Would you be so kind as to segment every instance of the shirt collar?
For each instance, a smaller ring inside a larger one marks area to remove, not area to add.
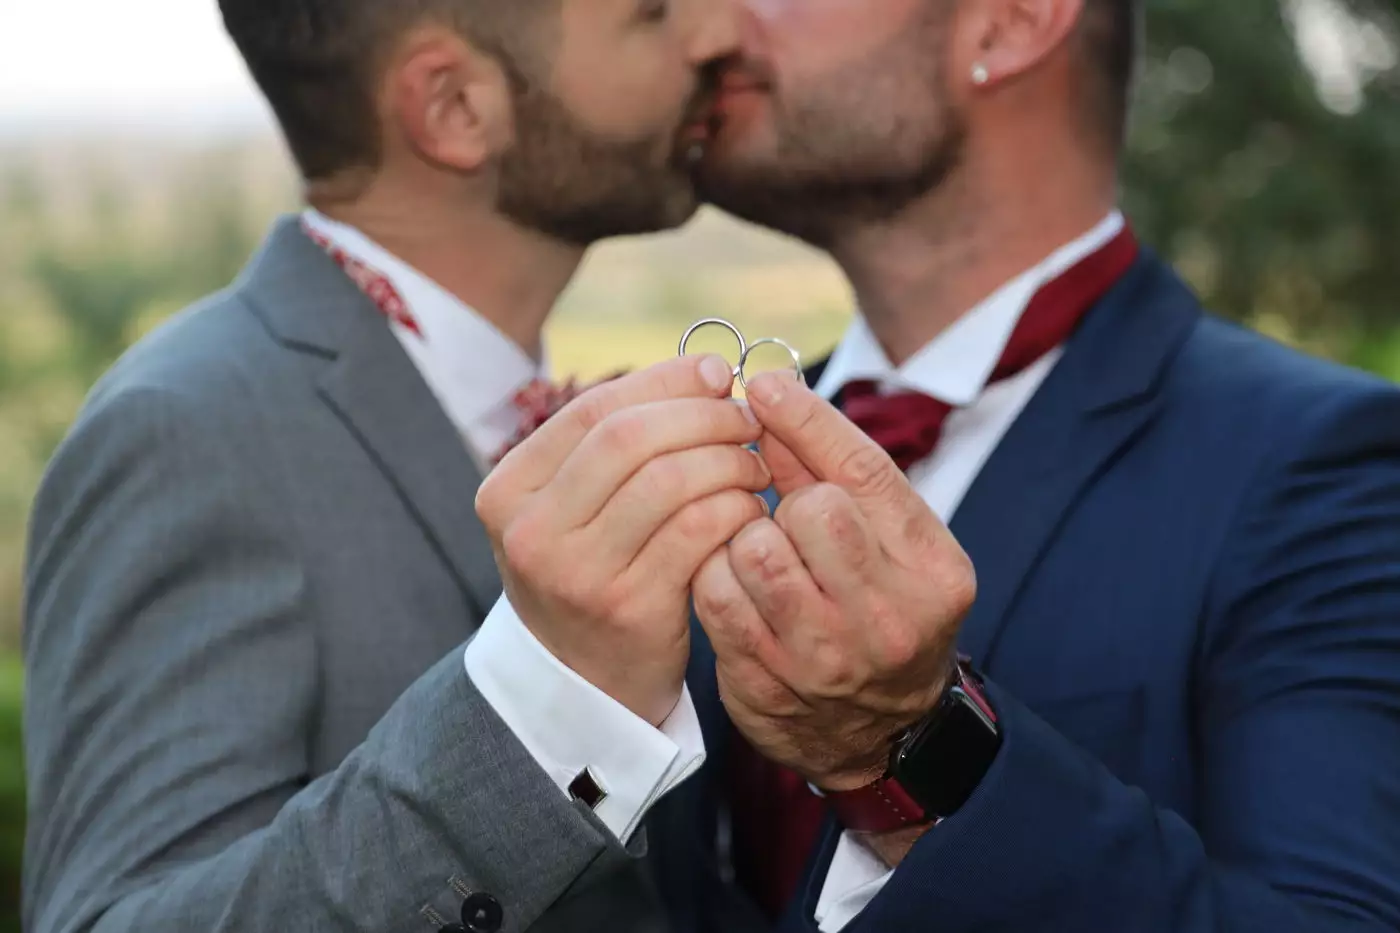
[[[423,373],[437,393],[446,397],[452,414],[464,427],[499,410],[513,399],[516,392],[535,378],[547,378],[547,356],[537,362],[475,310],[355,228],[331,219],[315,209],[307,209],[303,216],[307,223],[350,255],[387,277],[412,313],[422,331],[426,358],[431,360],[430,372]]]
[[[1030,300],[1042,286],[1112,240],[1124,227],[1124,216],[1117,209],[1088,232],[1060,248],[1033,267],[1010,280],[961,317],[897,368],[891,363],[863,317],[858,313],[830,360],[814,390],[828,400],[851,380],[870,379],[886,388],[918,391],[957,407],[967,406],[981,394]]]

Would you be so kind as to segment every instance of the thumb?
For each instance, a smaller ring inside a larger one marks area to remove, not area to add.
[[[768,461],[776,480],[780,467],[786,465],[789,480],[830,483],[841,487],[855,499],[864,513],[878,523],[895,528],[903,528],[913,508],[927,508],[887,453],[834,407],[805,386],[779,373],[763,373],[750,380],[747,396],[751,408],[766,431],[760,443],[764,450],[774,449],[774,439],[781,445],[777,464]],[[799,475],[791,464],[794,460],[804,471]],[[785,465],[783,459],[785,453],[791,460]]]

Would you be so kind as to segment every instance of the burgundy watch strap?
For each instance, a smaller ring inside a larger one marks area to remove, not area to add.
[[[856,833],[883,833],[937,822],[936,817],[926,812],[923,806],[893,777],[888,775],[865,786],[849,791],[824,793],[830,807],[845,828]],[[947,690],[960,689],[995,725],[996,716],[985,696],[980,681],[971,669],[969,659],[959,656]]]
[[[854,832],[877,833],[889,832],[930,822],[922,806],[910,796],[897,781],[887,777],[852,791],[835,793],[827,792],[826,798],[837,818],[843,826]]]

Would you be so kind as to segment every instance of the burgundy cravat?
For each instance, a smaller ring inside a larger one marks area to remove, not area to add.
[[[762,759],[737,732],[734,737],[728,777],[733,821],[733,862],[737,880],[772,917],[779,918],[796,891],[825,817],[825,807],[800,775]],[[1046,284],[1031,298],[988,382],[996,382],[1018,374],[1069,338],[1087,311],[1120,279],[1137,257],[1138,243],[1127,227],[1103,247]],[[845,415],[884,448],[903,471],[927,457],[936,447],[945,420],[953,406],[914,391],[881,395],[873,381],[854,381],[845,385],[837,398]]]
[[[1017,375],[1069,338],[1088,309],[1123,275],[1136,257],[1139,245],[1127,227],[1111,241],[1038,290],[1028,304],[989,379],[991,384]],[[874,381],[858,380],[843,386],[839,398],[844,414],[886,450],[903,471],[927,457],[936,447],[945,419],[953,409],[949,404],[911,390],[881,395]]]

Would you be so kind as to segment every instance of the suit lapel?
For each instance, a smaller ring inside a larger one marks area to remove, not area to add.
[[[1087,487],[1150,422],[1160,407],[1159,385],[1163,372],[1199,317],[1198,305],[1172,272],[1145,250],[1133,267],[1088,316],[1061,359],[980,472],[949,525],[977,568],[979,596],[963,627],[960,649],[984,667],[991,662],[998,638],[1024,584],[1064,520]]]
[[[483,618],[499,596],[501,584],[487,535],[475,513],[474,499],[482,477],[459,435],[377,309],[320,249],[304,235],[294,217],[280,222],[238,286],[274,335],[291,349],[329,360],[317,383],[317,395],[340,417],[393,487],[438,550],[444,562]]]

